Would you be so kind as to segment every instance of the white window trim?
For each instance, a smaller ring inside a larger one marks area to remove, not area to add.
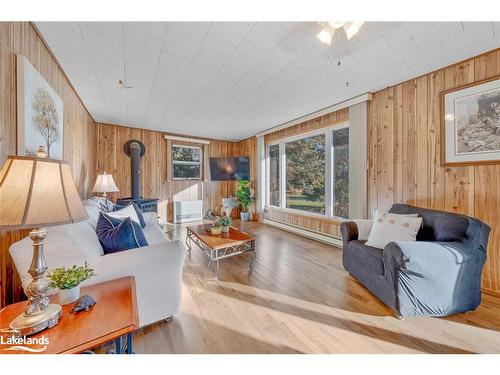
[[[203,151],[202,147],[198,146],[185,145],[179,144],[173,144],[172,147],[172,180],[178,181],[187,180],[202,180],[203,170],[202,171],[203,161]],[[200,161],[198,162],[181,161],[177,161],[173,159],[174,147],[178,147],[195,149],[199,150],[200,157]],[[200,169],[200,177],[174,177],[174,167],[173,169],[174,164],[191,165],[199,165]]]
[[[265,196],[266,194],[265,203],[266,207],[272,208],[276,208],[320,218],[331,218],[341,220],[347,219],[333,215],[333,205],[334,195],[333,172],[334,160],[333,145],[333,131],[343,129],[349,127],[349,121],[340,123],[317,130],[315,130],[284,138],[276,141],[270,142],[265,145],[265,173],[266,179]],[[325,214],[304,211],[286,207],[286,160],[285,145],[287,143],[311,137],[319,135],[325,135]],[[270,162],[269,147],[275,145],[279,145],[280,161],[279,180],[280,178],[280,203],[279,207],[270,204]]]

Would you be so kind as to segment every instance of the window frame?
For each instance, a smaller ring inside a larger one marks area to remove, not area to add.
[[[342,129],[349,128],[349,122],[347,121],[317,130],[310,131],[273,141],[265,144],[265,175],[266,179],[265,200],[265,207],[283,210],[304,215],[308,215],[320,218],[331,218],[341,220],[348,220],[348,218],[339,217],[333,215],[334,199],[333,169],[334,165],[333,138],[333,131]],[[286,207],[286,156],[285,147],[287,143],[311,137],[322,135],[325,137],[325,214],[305,211]],[[279,190],[279,206],[270,205],[270,146],[279,145],[279,162],[280,166],[279,175],[280,183]]]
[[[200,146],[187,145],[179,144],[172,144],[171,149],[171,155],[172,163],[171,161],[172,175],[172,180],[176,181],[189,180],[194,180],[199,181],[203,179],[203,148]],[[200,158],[200,162],[177,161],[174,158],[174,147],[179,147],[186,148],[195,149],[199,150]],[[190,165],[199,165],[199,169],[200,173],[199,177],[175,177],[174,175],[175,171],[174,166],[175,164]]]

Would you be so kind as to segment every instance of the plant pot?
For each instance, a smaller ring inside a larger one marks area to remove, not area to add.
[[[72,303],[76,301],[80,296],[80,285],[70,289],[60,289],[58,295],[58,302],[60,305],[64,305]]]
[[[240,216],[241,220],[242,221],[244,222],[249,221],[250,216],[249,212],[240,212]]]
[[[222,227],[221,232],[224,233],[228,233],[229,231],[229,226],[222,226],[221,229]]]
[[[220,235],[222,231],[222,227],[211,227],[210,229],[210,233],[213,235]]]

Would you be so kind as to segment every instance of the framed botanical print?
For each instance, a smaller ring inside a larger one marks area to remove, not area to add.
[[[442,165],[455,165],[500,164],[500,75],[493,78],[441,92],[441,145]]]
[[[50,85],[27,59],[21,55],[17,55],[17,113],[18,123],[17,125],[18,155],[38,155],[42,154],[49,158],[63,160],[64,102]]]

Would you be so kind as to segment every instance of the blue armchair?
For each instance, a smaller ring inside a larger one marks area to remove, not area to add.
[[[345,269],[383,302],[395,311],[398,317],[413,316],[445,316],[476,309],[481,300],[481,274],[486,258],[486,252],[490,228],[479,220],[462,215],[434,210],[420,208],[404,204],[394,204],[389,212],[399,214],[419,214],[423,219],[423,225],[418,233],[416,242],[398,241],[387,244],[384,250],[365,245],[365,241],[358,240],[358,231],[355,222],[344,222],[341,226],[343,238],[343,264]]]

